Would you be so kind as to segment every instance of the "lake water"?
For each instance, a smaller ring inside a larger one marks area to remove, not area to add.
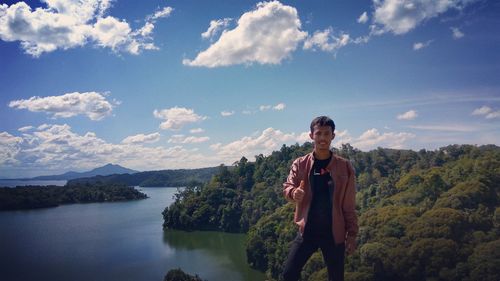
[[[163,219],[161,213],[165,207],[173,202],[172,196],[177,192],[175,188],[142,188],[138,188],[150,197],[144,200],[123,202],[63,205],[55,208],[32,210],[0,212],[0,280],[7,281],[40,280],[63,281],[120,280],[118,281],[133,280],[144,281],[155,280],[162,281],[166,273],[171,269],[179,267],[191,274],[197,274],[203,279],[211,281],[223,280],[236,281],[257,281],[266,279],[263,274],[249,268],[246,262],[244,243],[246,235],[215,232],[200,232],[162,231]]]

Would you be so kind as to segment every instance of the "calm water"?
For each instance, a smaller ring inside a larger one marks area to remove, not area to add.
[[[231,234],[215,232],[191,232],[171,231],[163,232],[161,211],[172,202],[176,188],[139,188],[151,198],[145,200],[110,203],[77,204],[37,210],[0,212],[0,280],[6,281],[15,280],[68,280],[72,281],[81,280],[89,281],[94,280],[157,280],[161,281],[168,270],[179,267],[188,273],[195,274],[210,281],[224,280],[237,281],[255,281],[264,280],[264,275],[249,268],[246,263],[244,244],[245,236],[241,234]]]

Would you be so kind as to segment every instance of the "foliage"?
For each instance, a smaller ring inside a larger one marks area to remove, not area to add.
[[[11,188],[0,188],[0,210],[29,209],[50,207],[54,207],[62,204],[81,203],[100,202],[117,201],[134,200],[147,198],[147,196],[133,188],[118,184],[106,184],[98,182],[93,184],[68,184],[64,186],[30,186]]]
[[[379,148],[368,152],[363,152],[346,144],[334,152],[351,160],[357,174],[357,207],[360,229],[358,237],[358,249],[353,255],[346,258],[346,280],[498,280],[500,233],[500,148],[496,146],[450,145],[434,151],[421,150],[417,151]],[[288,251],[289,244],[297,234],[297,228],[292,222],[294,205],[285,201],[282,195],[282,184],[287,177],[292,160],[311,151],[313,145],[307,144],[286,146],[266,157],[258,155],[253,163],[243,158],[231,167],[219,166],[219,171],[208,183],[195,188],[188,188],[178,194],[176,202],[164,211],[164,228],[197,229],[214,229],[228,231],[247,232],[247,260],[252,267],[266,272],[269,280],[279,280]],[[304,268],[302,280],[325,280],[327,273],[319,254],[315,254]]]
[[[80,178],[68,181],[69,184],[83,184],[88,183],[92,184],[99,182],[108,184],[113,183],[118,183],[130,186],[157,187],[169,187],[192,186],[198,186],[207,181],[218,171],[218,167],[210,167],[212,168],[188,169],[166,170],[141,172],[130,174],[117,174],[105,176],[97,176],[85,178]]]
[[[197,275],[193,276],[186,273],[179,268],[177,269],[173,269],[168,272],[164,278],[164,281],[204,281]]]

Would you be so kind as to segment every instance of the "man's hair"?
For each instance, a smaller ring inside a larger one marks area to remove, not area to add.
[[[320,117],[316,117],[311,123],[310,128],[311,133],[314,133],[314,128],[316,125],[319,126],[329,126],[332,128],[332,132],[335,132],[335,124],[333,120],[327,116],[318,116]]]

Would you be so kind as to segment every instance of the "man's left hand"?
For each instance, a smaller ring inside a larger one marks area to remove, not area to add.
[[[347,237],[346,240],[345,244],[345,248],[347,255],[349,255],[353,254],[356,249],[357,245],[356,244],[356,239],[352,237]]]

